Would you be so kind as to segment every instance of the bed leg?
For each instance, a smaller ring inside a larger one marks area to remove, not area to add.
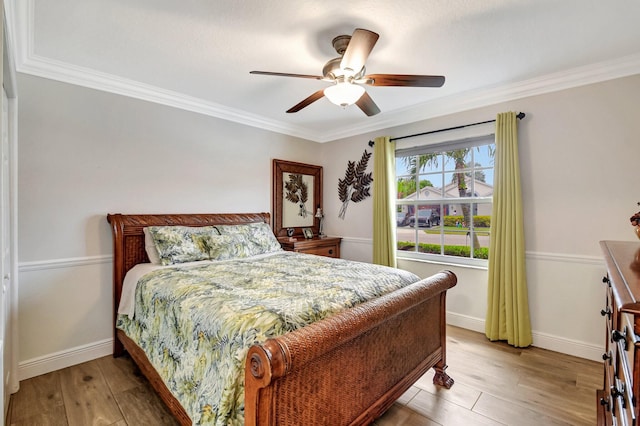
[[[113,350],[113,357],[116,358],[122,356],[125,350],[123,344],[118,337],[116,332],[114,337]]]
[[[443,367],[437,366],[434,367],[435,371],[433,382],[436,385],[444,387],[449,390],[454,383],[454,381],[445,371],[447,367],[445,364]]]

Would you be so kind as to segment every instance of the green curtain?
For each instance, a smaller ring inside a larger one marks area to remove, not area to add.
[[[517,347],[525,347],[531,345],[532,341],[528,301],[525,261],[525,248],[518,151],[517,117],[515,112],[499,113],[496,122],[496,146],[494,176],[493,210],[491,219],[488,277],[488,302],[485,329],[486,336],[491,340],[505,340],[510,344]]]
[[[395,142],[390,142],[389,137],[377,137],[374,141],[373,200],[373,263],[393,267],[397,267],[396,257],[395,200]]]

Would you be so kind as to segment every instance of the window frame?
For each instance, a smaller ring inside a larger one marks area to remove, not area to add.
[[[396,162],[399,158],[429,154],[435,154],[442,155],[446,152],[470,148],[472,166],[461,169],[457,173],[474,173],[478,171],[495,170],[495,162],[475,168],[475,148],[493,145],[495,151],[495,133],[491,133],[477,136],[447,140],[436,143],[423,143],[408,147],[397,146],[395,152]],[[431,199],[398,199],[394,199],[394,211],[398,212],[398,206],[414,206],[416,213],[419,206],[433,206],[438,205],[442,223],[444,222],[443,214],[446,210],[445,206],[468,204],[471,212],[480,205],[491,204],[491,211],[493,215],[493,195],[487,196],[456,197],[448,198],[444,192],[446,185],[445,175],[454,173],[445,167],[446,159],[441,157],[444,161],[438,171],[432,171],[417,170],[414,175],[400,175],[395,177],[396,189],[400,178],[414,177],[416,185],[416,191],[420,191],[420,180],[430,175],[441,175],[442,191],[439,197]],[[470,238],[470,257],[462,257],[444,254],[445,238],[444,226],[440,226],[440,254],[422,253],[418,251],[419,232],[423,232],[423,228],[415,226],[406,228],[413,230],[415,245],[413,251],[399,250],[396,243],[396,258],[401,259],[407,259],[439,264],[473,267],[485,269],[488,267],[488,259],[473,258],[473,238]],[[475,179],[471,179],[470,193],[475,194]],[[473,213],[472,212],[470,228],[473,229]]]

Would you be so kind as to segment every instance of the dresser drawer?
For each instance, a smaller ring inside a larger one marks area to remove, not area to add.
[[[627,383],[633,383],[633,369],[635,358],[635,344],[638,339],[634,331],[634,316],[627,313],[621,313],[620,318],[621,320],[619,329],[623,337],[624,338],[618,341],[618,349],[622,363],[622,372]]]
[[[623,394],[624,401],[622,405],[624,412],[624,417],[630,425],[636,425],[636,408],[635,408],[638,385],[634,376],[634,368],[637,356],[636,351],[636,345],[638,338],[634,331],[634,324],[635,316],[629,313],[623,312],[619,315],[620,321],[619,327],[621,334],[624,338],[617,341],[619,364],[616,374],[620,381],[621,391]]]
[[[603,355],[603,360],[605,360],[605,370],[610,372],[610,378],[615,377],[614,366],[618,369],[618,345],[613,341],[614,319],[617,317],[616,312],[616,305],[614,304],[613,293],[611,286],[607,285],[605,308],[601,310],[601,314],[605,319],[605,331],[606,335],[605,346],[605,352]],[[605,383],[605,388],[607,394],[613,383]],[[602,281],[608,284],[608,279],[606,276]]]
[[[597,406],[598,416],[598,426],[609,426],[615,423],[613,419],[615,418],[613,411],[615,409],[614,400],[611,395],[611,391],[615,382],[615,376],[614,361],[606,361],[604,368],[604,380],[603,389],[597,392],[598,408]]]
[[[635,407],[633,403],[634,400],[631,387],[620,374],[618,377],[614,378],[614,384],[610,389],[610,401],[612,401],[613,406],[612,408],[614,417],[622,424],[636,425]]]

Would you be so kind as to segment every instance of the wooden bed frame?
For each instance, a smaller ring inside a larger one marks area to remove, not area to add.
[[[402,289],[363,304],[251,348],[247,357],[245,371],[245,425],[354,425],[369,424],[384,413],[413,383],[431,368],[435,369],[434,384],[450,388],[454,381],[446,374],[445,340],[446,320],[445,299],[447,290],[456,284],[456,277],[452,272],[444,271]],[[126,349],[177,420],[184,425],[191,425],[191,420],[184,409],[170,392],[141,349],[119,329],[115,329],[116,316],[126,272],[138,263],[148,262],[144,244],[143,228],[147,226],[168,225],[199,226],[261,222],[270,223],[270,213],[249,213],[245,214],[197,214],[131,215],[109,214],[107,218],[112,227],[114,246],[114,356],[119,356]]]

